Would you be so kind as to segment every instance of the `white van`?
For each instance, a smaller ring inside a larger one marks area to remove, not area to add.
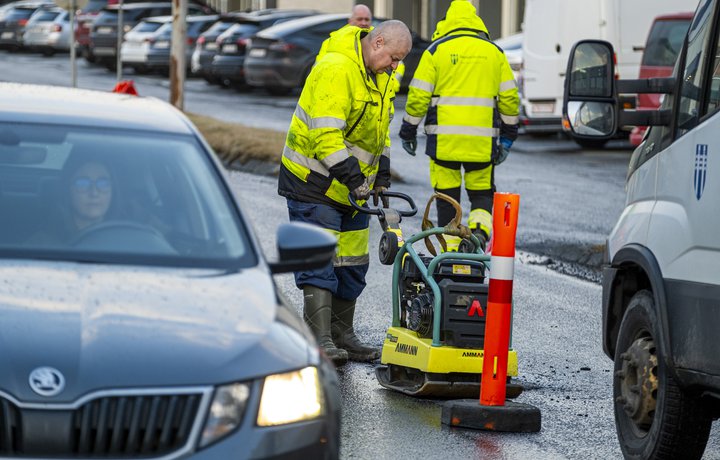
[[[614,79],[613,46],[598,40],[579,42],[571,53],[563,112],[567,117],[574,137],[601,140],[611,137],[621,124],[651,125],[629,161],[626,206],[608,239],[602,287],[602,338],[604,351],[614,362],[614,411],[619,441],[625,458],[642,459],[666,458],[701,459],[713,420],[720,417],[720,213],[720,56],[717,52],[720,35],[720,0],[701,0],[685,37],[672,77],[626,81]],[[659,110],[625,111],[620,107],[618,93],[664,93]]]
[[[564,74],[570,50],[574,43],[583,39],[602,39],[611,43],[617,54],[617,70],[620,78],[637,78],[643,49],[649,29],[654,17],[660,14],[684,11],[694,7],[697,0],[526,0],[523,27],[523,72],[524,84],[520,115],[521,133],[552,133],[562,131],[562,103]]]

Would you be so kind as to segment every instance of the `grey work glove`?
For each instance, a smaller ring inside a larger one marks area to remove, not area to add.
[[[498,165],[504,162],[507,158],[510,152],[510,148],[513,142],[507,138],[501,137],[500,139],[500,143],[496,157],[492,160],[494,165]]]
[[[366,200],[370,197],[371,193],[368,182],[366,178],[361,185],[352,190],[352,195],[355,200]]]
[[[389,208],[389,201],[388,197],[387,197],[382,194],[389,189],[384,186],[376,186],[373,190],[373,205],[377,207],[379,197],[382,202],[384,208]]]
[[[409,154],[413,156],[417,155],[416,154],[417,142],[416,138],[411,140],[403,140],[402,142],[402,146],[405,151]]]

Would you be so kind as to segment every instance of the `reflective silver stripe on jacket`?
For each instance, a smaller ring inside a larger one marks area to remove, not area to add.
[[[495,128],[490,128],[467,126],[450,126],[426,125],[425,130],[426,134],[435,134],[468,135],[490,137],[497,137],[499,134],[499,130]]]
[[[322,165],[329,169],[338,164],[348,159],[350,155],[347,149],[343,148],[325,157],[320,161]]]
[[[379,157],[345,140],[345,144],[349,152],[349,154],[355,157],[360,161],[366,164],[373,166],[379,161]]]
[[[445,96],[437,96],[432,98],[431,99],[431,106],[443,105],[466,106],[477,106],[495,108],[495,101],[493,98],[473,97]]]
[[[512,80],[506,81],[501,83],[499,87],[499,91],[502,92],[509,90],[510,90],[517,87],[517,83],[514,79]]]
[[[390,147],[385,147],[383,150],[382,156],[388,157],[389,159],[390,155]]]
[[[336,128],[342,130],[347,126],[346,121],[335,117],[323,117],[311,118],[309,115],[301,106],[297,105],[294,115],[304,123],[309,129],[328,128]]]
[[[285,146],[283,152],[283,156],[284,156],[294,163],[298,164],[307,168],[328,178],[330,175],[329,171],[317,160],[309,158],[291,149],[287,146]]]
[[[337,267],[344,266],[353,266],[364,265],[369,264],[369,254],[361,256],[335,256],[333,262],[333,266]]]
[[[432,93],[434,89],[434,84],[426,82],[422,80],[415,78],[413,78],[409,86],[412,87],[426,91],[430,93]]]
[[[512,116],[501,114],[500,115],[501,119],[503,123],[510,125],[514,125],[519,123],[519,116]]]
[[[422,120],[423,117],[416,117],[406,114],[403,118],[403,120],[413,125],[419,125]]]

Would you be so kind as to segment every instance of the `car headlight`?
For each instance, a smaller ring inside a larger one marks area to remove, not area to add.
[[[272,426],[314,419],[322,415],[325,409],[325,404],[323,391],[319,378],[317,367],[308,367],[301,370],[282,374],[271,375],[265,378],[257,420],[258,426]]]
[[[213,400],[211,404],[200,442],[200,447],[203,447],[227,435],[240,425],[250,392],[249,385],[244,383],[236,383],[219,387],[216,389]]]

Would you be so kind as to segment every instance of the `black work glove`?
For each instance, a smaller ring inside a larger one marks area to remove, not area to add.
[[[414,125],[404,120],[403,120],[399,135],[402,140],[402,145],[405,151],[410,155],[415,156],[415,152],[417,147],[417,125]]]
[[[388,187],[382,186],[376,186],[373,190],[373,205],[377,207],[378,205],[378,198],[380,198],[382,202],[384,208],[389,208],[389,199],[383,193],[388,190]]]
[[[366,178],[361,185],[352,190],[352,195],[355,200],[366,200],[370,197],[371,193],[368,182]]]

